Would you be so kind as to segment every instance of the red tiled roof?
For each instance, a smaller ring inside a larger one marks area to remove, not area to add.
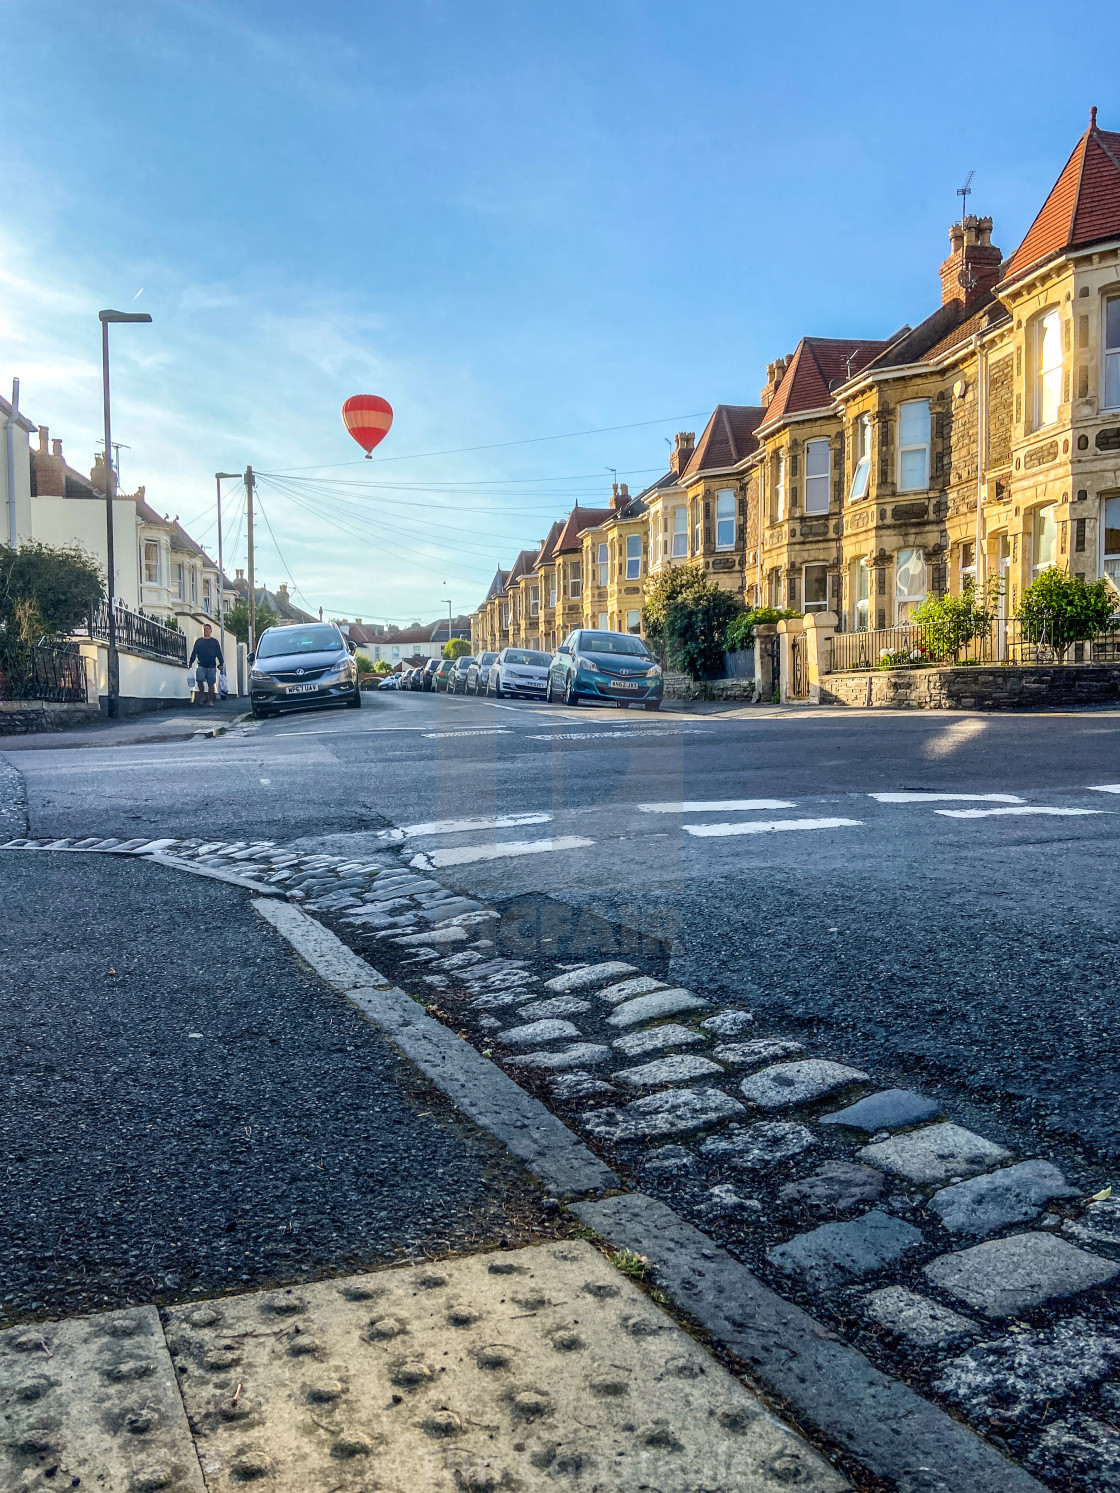
[[[552,557],[555,545],[564,527],[563,521],[559,520],[553,522],[545,539],[540,547],[534,563],[534,569],[539,569],[541,565],[546,564]]]
[[[728,468],[737,464],[757,448],[756,430],[768,413],[761,407],[721,405],[714,411],[681,477],[682,482],[707,470]]]
[[[828,407],[834,401],[829,385],[839,379],[846,380],[859,372],[889,345],[889,341],[874,341],[846,339],[803,338],[769,405],[763,412],[761,425],[769,426],[787,416],[804,411]]]
[[[613,509],[584,508],[577,505],[571,512],[564,523],[563,528],[553,547],[552,554],[555,555],[580,548],[579,536],[583,529],[601,524],[612,517]]]
[[[1089,129],[1081,137],[1023,241],[1010,260],[1004,276],[1004,283],[1015,279],[1043,261],[1063,251],[1120,236],[1120,133],[1103,131],[1096,127],[1094,108]]]
[[[512,586],[522,577],[528,574],[533,567],[536,557],[536,551],[525,550],[520,552],[506,578],[506,586]]]

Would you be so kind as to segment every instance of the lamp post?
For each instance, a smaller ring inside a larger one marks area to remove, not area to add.
[[[107,522],[107,599],[108,621],[107,678],[108,687],[107,712],[108,718],[116,718],[119,706],[119,661],[116,642],[115,606],[115,565],[114,520],[115,475],[112,458],[109,363],[109,324],[114,323],[151,323],[152,317],[146,313],[127,313],[109,309],[98,312],[102,335],[104,450]]]
[[[217,496],[217,538],[219,577],[218,594],[218,610],[220,637],[220,645],[223,661],[225,657],[224,612],[224,573],[221,486],[222,479],[240,480],[241,473],[233,474],[226,472],[217,472],[215,476]]]

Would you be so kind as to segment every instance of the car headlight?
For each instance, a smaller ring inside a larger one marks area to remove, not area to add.
[[[252,669],[250,676],[251,682],[258,683],[264,683],[271,682],[272,676],[268,673]]]
[[[662,671],[660,665],[655,664],[646,671],[646,678],[661,677]]]
[[[597,664],[591,660],[582,656],[577,656],[576,661],[577,667],[590,671],[599,672]]]

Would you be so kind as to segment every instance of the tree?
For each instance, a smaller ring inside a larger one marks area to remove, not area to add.
[[[442,658],[454,661],[461,657],[469,655],[471,651],[470,643],[466,640],[461,638],[453,638],[443,645],[442,652]]]
[[[225,614],[225,627],[240,643],[247,643],[249,632],[249,610],[247,600],[239,597]],[[274,625],[280,620],[279,616],[267,602],[260,602],[256,608],[256,636],[259,638],[266,628]]]
[[[664,647],[667,641],[665,627],[669,608],[693,592],[703,592],[708,586],[702,562],[695,561],[688,564],[668,568],[659,573],[651,584],[642,612],[642,624],[645,635],[655,646]]]
[[[367,674],[379,671],[379,666],[376,668],[373,662],[366,654],[357,651],[354,656],[354,661],[359,674]]]
[[[930,596],[915,609],[910,621],[926,629],[925,650],[930,659],[938,661],[957,656],[964,647],[975,639],[987,634],[996,615],[994,601],[985,595],[982,599],[970,584],[960,595]]]
[[[1103,631],[1111,630],[1114,625],[1113,615],[1116,610],[1116,597],[1103,578],[1089,584],[1054,566],[1043,571],[1023,593],[1016,618],[1022,625],[1024,638],[1031,643],[1045,642],[1056,648],[1063,648],[1071,643],[1092,638]]]
[[[703,588],[686,591],[667,607],[664,624],[664,635],[669,661],[694,677],[702,677],[718,673],[722,669],[729,625],[741,610],[741,604],[733,594],[713,585],[704,584]]]
[[[36,643],[40,637],[62,637],[76,630],[104,598],[104,581],[98,562],[78,545],[57,547],[32,540],[16,550],[0,544],[0,645],[8,649]]]

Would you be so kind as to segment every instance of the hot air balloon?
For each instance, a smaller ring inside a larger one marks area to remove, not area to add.
[[[365,451],[367,459],[371,459],[373,450],[389,431],[393,418],[392,407],[383,397],[370,395],[356,395],[346,400],[342,408],[342,417],[345,425],[351,435]]]

